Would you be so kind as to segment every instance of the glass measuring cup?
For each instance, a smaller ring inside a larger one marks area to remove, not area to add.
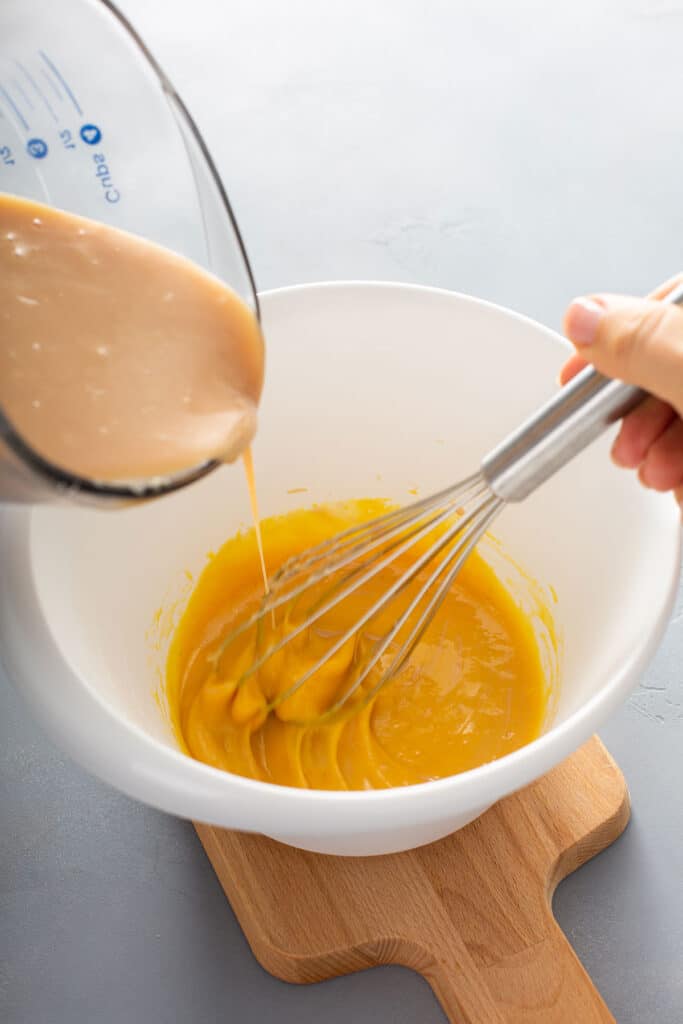
[[[224,280],[259,315],[257,295],[247,255],[226,194],[207,147],[177,92],[126,19],[106,0],[4,0],[0,9],[0,191],[39,201],[132,232],[182,254]],[[122,484],[95,481],[69,472],[39,456],[16,431],[0,407],[0,501],[46,501],[64,499],[109,505],[145,499],[171,492],[211,472],[218,464],[214,460],[172,475]]]

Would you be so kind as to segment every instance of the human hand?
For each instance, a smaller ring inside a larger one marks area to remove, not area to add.
[[[565,384],[589,362],[606,375],[645,388],[651,395],[624,419],[612,449],[612,457],[617,465],[637,470],[642,485],[658,491],[672,491],[683,512],[683,309],[660,301],[676,286],[683,282],[683,273],[659,287],[646,299],[607,294],[597,294],[576,299],[568,307],[564,320],[565,333],[578,349],[561,370],[560,381]]]

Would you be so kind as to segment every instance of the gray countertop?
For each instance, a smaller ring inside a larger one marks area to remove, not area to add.
[[[315,4],[300,0],[192,0],[126,0],[123,6],[179,89],[206,135],[231,196],[262,288],[320,279],[373,278],[429,283],[486,297],[557,327],[566,301],[574,294],[597,289],[644,291],[681,268],[683,153],[680,112],[683,5],[679,0],[575,0],[571,5],[499,0],[336,0]],[[444,1017],[424,980],[393,966],[305,988],[288,986],[267,975],[255,962],[190,825],[134,803],[87,776],[58,753],[35,727],[5,679],[0,678],[0,1018],[5,1024],[233,1022],[443,1022]],[[604,730],[603,737],[627,776],[633,799],[633,821],[618,843],[559,886],[555,901],[557,917],[619,1022],[677,1024],[683,1019],[683,594],[671,628],[639,688]]]

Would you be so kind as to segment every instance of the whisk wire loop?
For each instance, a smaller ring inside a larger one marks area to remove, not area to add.
[[[240,679],[238,686],[259,670],[268,659],[281,651],[283,647],[332,610],[343,600],[390,565],[399,557],[453,515],[470,491],[476,496],[487,489],[479,477],[479,486],[469,487],[478,480],[476,475],[464,482],[464,486],[450,488],[438,495],[400,510],[401,518],[391,512],[372,523],[372,539],[344,552],[337,560],[332,557],[345,536],[352,534],[359,528],[354,527],[339,536],[312,549],[298,565],[297,555],[284,565],[271,581],[268,592],[258,610],[235,630],[230,633],[212,656],[213,663],[217,666],[229,646],[240,636],[259,623],[265,615],[295,601],[306,591],[325,578],[338,573],[381,544],[386,545],[382,557],[369,560],[370,569],[358,578],[352,581],[353,573],[349,577],[349,586],[336,595],[335,599],[316,607],[305,621],[296,626],[253,662]],[[305,577],[306,571],[325,557],[328,543],[327,559],[317,572]],[[285,590],[286,584],[304,573],[304,579],[290,590]],[[421,517],[435,509],[435,514],[424,522]],[[393,539],[402,537],[402,542],[395,546],[389,544]],[[387,533],[379,524],[387,521],[390,528]],[[447,506],[439,511],[437,497],[442,505],[445,499]],[[406,534],[406,521],[415,524]],[[329,657],[337,651],[330,650]]]
[[[475,512],[476,519],[433,571],[387,634],[376,646],[375,650],[351,685],[323,715],[317,717],[316,721],[321,723],[335,716],[349,704],[377,663],[411,617],[427,594],[435,587],[440,577],[447,573],[396,654],[393,661],[363,698],[363,703],[367,703],[401,670],[438,611],[464,562],[502,507],[502,500],[490,496]],[[440,551],[430,549],[433,559]],[[353,635],[355,628],[346,635]],[[439,548],[447,546],[439,543]],[[464,525],[458,524],[461,531]]]
[[[424,567],[431,562],[491,503],[500,504],[498,500],[486,495],[477,505],[460,517],[392,584],[381,595],[340,637],[331,644],[322,656],[291,685],[270,702],[267,710],[273,710],[296,693],[337,653],[370,622],[386,608],[415,578]],[[373,570],[343,590],[341,594],[317,611],[307,616],[305,621],[270,648],[250,666],[243,676],[244,681],[294,638],[317,621],[320,616],[327,613],[405,550],[414,544],[414,540],[390,559],[373,564]],[[360,674],[344,697],[333,706],[335,711],[357,690],[419,602],[441,570],[441,565],[425,584],[380,644],[378,652],[365,664]],[[457,506],[452,505],[439,516],[437,521],[421,531],[417,539],[457,514]],[[461,545],[456,545],[447,560],[457,556]],[[461,543],[467,543],[466,536]]]

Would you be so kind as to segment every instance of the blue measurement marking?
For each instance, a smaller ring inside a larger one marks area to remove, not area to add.
[[[42,50],[38,52],[42,59],[55,76],[72,102],[78,114],[82,116],[83,112],[80,106],[68,84],[59,71],[47,55]]]
[[[86,124],[81,127],[79,133],[81,138],[87,145],[96,145],[101,141],[102,135],[101,130],[95,124]]]
[[[41,90],[31,73],[19,62],[15,61],[16,67],[20,70],[43,102],[53,119],[58,122],[58,118],[48,99]]]
[[[61,101],[63,98],[62,94],[57,84],[49,73],[46,68],[41,68],[41,72],[43,76],[48,83],[51,87],[57,98]]]
[[[11,84],[17,93],[18,92],[23,100],[31,111],[35,109],[34,104],[19,81],[16,79],[11,79]]]
[[[45,141],[40,138],[33,138],[28,140],[26,147],[28,153],[35,159],[42,159],[46,157],[48,153],[48,147]]]
[[[29,131],[29,125],[25,118],[14,102],[12,98],[5,88],[0,85],[0,93],[5,99],[7,103],[13,111],[18,120],[25,130]]]

